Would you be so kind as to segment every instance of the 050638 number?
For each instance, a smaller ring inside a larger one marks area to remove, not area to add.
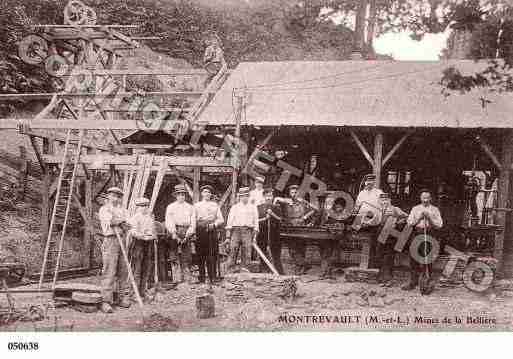
[[[39,343],[35,342],[9,342],[8,345],[8,350],[11,351],[35,351],[39,349]]]

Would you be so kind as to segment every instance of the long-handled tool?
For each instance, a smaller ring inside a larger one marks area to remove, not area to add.
[[[131,267],[126,249],[120,234],[118,228],[114,227],[114,231],[118,240],[127,269],[128,274],[130,282],[140,309],[142,318],[144,321],[144,305],[138,289],[138,287],[135,281]]]
[[[256,242],[256,233],[255,233],[253,238],[252,239],[252,245],[255,250],[260,257],[261,257],[264,262],[273,273],[275,275],[280,275],[274,266],[265,255]],[[269,226],[269,222],[270,220],[268,218],[268,234],[270,233]]]
[[[423,230],[423,258],[424,262],[423,267],[424,270],[420,276],[419,281],[419,287],[421,294],[426,295],[430,294],[434,288],[434,283],[432,283],[430,276],[429,266],[428,262],[427,247],[428,240],[427,239],[427,229],[426,222],[427,220],[424,216],[424,222],[425,224]]]

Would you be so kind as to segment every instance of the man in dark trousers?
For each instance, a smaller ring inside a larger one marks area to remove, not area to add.
[[[386,239],[385,243],[377,242],[376,253],[376,257],[379,264],[379,275],[378,279],[382,286],[387,287],[392,287],[392,272],[395,256],[395,252],[394,248],[396,241],[394,237],[390,236]],[[381,229],[385,225],[389,217],[396,217],[396,224],[400,225],[405,223],[408,216],[408,214],[403,211],[398,207],[392,205],[390,195],[387,193],[381,193],[380,198],[381,213],[380,217]]]
[[[219,205],[215,202],[211,200],[214,190],[212,186],[208,185],[201,186],[201,201],[197,202],[194,206],[196,217],[196,223],[197,245],[196,250],[199,261],[199,272],[198,283],[205,283],[205,267],[206,265],[210,284],[213,284],[216,277],[216,258],[218,251],[218,240],[217,231],[224,222],[223,216],[220,209]]]
[[[269,247],[272,258],[272,263],[279,274],[283,275],[284,273],[283,267],[281,261],[281,253],[282,245],[280,235],[280,226],[283,219],[282,211],[280,206],[272,203],[274,198],[272,189],[268,187],[263,193],[265,202],[257,206],[258,211],[259,223],[260,228],[257,239],[257,244],[266,256],[269,259],[267,247]],[[260,258],[260,272],[268,271],[267,264]]]
[[[298,197],[298,185],[291,185],[289,188],[289,196],[291,197],[286,199],[282,198],[276,198],[276,202],[283,205],[285,216],[285,223],[290,226],[306,226],[310,221],[312,216],[315,212],[314,210],[310,210],[306,201]],[[306,244],[304,240],[300,238],[294,238],[288,241],[288,245],[295,267],[295,275],[300,275],[305,274],[307,270],[305,261],[306,253]]]

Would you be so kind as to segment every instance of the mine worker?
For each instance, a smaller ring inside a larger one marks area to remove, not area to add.
[[[201,187],[201,200],[194,205],[196,216],[196,228],[197,240],[196,251],[199,261],[199,274],[198,283],[205,283],[205,267],[206,265],[209,278],[209,283],[213,284],[216,278],[216,263],[218,248],[217,229],[219,229],[224,222],[223,216],[220,209],[219,205],[215,202],[211,200],[212,195],[214,191],[213,187],[209,185],[205,185]]]
[[[142,298],[145,297],[149,288],[149,284],[153,281],[155,253],[154,250],[154,242],[157,238],[155,228],[155,219],[149,208],[150,200],[144,197],[135,200],[136,212],[128,221],[130,225],[129,235],[130,241],[129,250],[131,261],[131,265],[135,282]]]
[[[356,199],[355,206],[356,215],[369,216],[379,215],[380,201],[379,196],[383,193],[379,188],[375,188],[375,184],[376,176],[372,174],[369,174],[364,177],[364,188],[358,195]]]
[[[264,186],[265,178],[262,176],[256,176],[255,179],[254,184],[255,188],[254,189],[250,191],[249,198],[250,203],[255,205],[258,206],[264,203],[265,202],[264,195]]]
[[[378,279],[382,286],[388,287],[392,286],[392,269],[394,264],[395,254],[394,246],[396,241],[394,237],[390,236],[386,239],[385,243],[377,242],[376,253],[376,257],[379,263],[379,275]],[[380,194],[380,205],[381,211],[380,220],[381,226],[384,226],[390,216],[396,218],[396,224],[401,224],[405,223],[408,216],[408,214],[403,211],[398,207],[392,205],[390,196],[387,192]]]
[[[119,302],[119,307],[130,308],[130,301],[128,297],[128,269],[126,261],[122,254],[119,240],[117,235],[120,236],[122,244],[125,245],[124,239],[129,228],[128,221],[128,211],[121,206],[123,191],[117,187],[112,187],[107,190],[107,201],[100,209],[98,214],[101,225],[103,235],[102,250],[102,258],[103,264],[101,286],[102,298],[101,310],[105,313],[113,313],[113,307],[112,309],[115,288],[117,287]]]
[[[191,249],[191,240],[195,233],[196,229],[196,218],[194,206],[186,202],[187,188],[183,185],[176,185],[174,193],[176,201],[168,205],[165,216],[165,225],[173,240],[177,242],[178,259],[181,275],[181,282],[190,281],[191,277],[192,256]]]
[[[332,207],[326,210],[322,219],[321,220],[321,225],[328,226],[336,231],[336,239],[319,240],[319,249],[321,260],[321,278],[330,277],[332,274],[332,269],[338,254],[338,245],[344,230],[346,220],[351,216],[351,212],[347,210],[345,200],[342,198],[337,198],[333,203]]]
[[[237,254],[240,248],[241,267],[249,271],[248,267],[251,260],[251,255],[252,243],[259,230],[258,214],[257,207],[249,202],[249,195],[250,191],[248,187],[240,187],[238,194],[238,202],[232,206],[229,212],[226,225],[226,240],[230,245],[230,253],[227,264],[228,271],[236,264]]]
[[[431,191],[428,189],[422,189],[420,193],[420,204],[412,208],[407,220],[408,225],[414,226],[413,237],[420,235],[428,235],[432,237],[437,237],[437,232],[443,225],[441,214],[438,208],[431,204]],[[431,277],[431,265],[423,266],[421,258],[410,258],[410,281],[401,288],[404,290],[412,290],[418,285],[419,279],[419,275],[422,270],[427,270],[428,276]],[[429,254],[427,247],[430,245],[424,245],[425,241],[420,247],[418,252],[420,257],[424,258]]]
[[[315,210],[309,210],[309,206],[304,199],[298,197],[298,185],[291,185],[289,188],[289,194],[290,198],[285,199],[281,198],[276,198],[275,202],[283,204],[285,216],[285,224],[292,226],[306,226],[310,221],[312,216],[315,212]],[[300,275],[305,274],[307,270],[305,261],[306,251],[306,244],[303,239],[295,238],[289,241],[289,247],[295,268],[295,274]]]
[[[205,70],[207,71],[208,75],[205,81],[205,87],[207,87],[214,77],[225,67],[226,67],[226,63],[223,50],[221,46],[221,41],[217,34],[213,33],[208,36],[205,42],[206,46],[203,61]]]
[[[272,259],[272,263],[279,274],[283,275],[284,272],[281,260],[281,254],[282,246],[280,234],[280,228],[283,217],[281,206],[273,203],[274,197],[272,188],[268,188],[263,191],[265,202],[257,206],[258,213],[259,229],[257,240],[257,244],[266,256],[269,259],[267,248],[269,247]],[[267,266],[261,257],[260,268],[261,272],[266,271]]]

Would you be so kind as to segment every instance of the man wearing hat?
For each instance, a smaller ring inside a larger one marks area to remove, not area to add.
[[[273,188],[268,188],[263,191],[265,202],[257,207],[259,219],[259,230],[257,240],[257,244],[267,257],[267,247],[269,247],[273,264],[279,274],[283,275],[284,273],[283,267],[281,261],[281,254],[282,246],[280,232],[281,221],[283,220],[282,210],[280,206],[276,204],[273,204]],[[268,268],[261,257],[260,270],[262,272]]]
[[[112,309],[114,294],[117,287],[119,301],[119,306],[126,308],[130,307],[130,302],[128,296],[129,287],[128,284],[128,271],[127,264],[123,258],[119,241],[116,234],[117,232],[123,240],[129,227],[127,222],[128,216],[128,211],[122,207],[122,201],[123,191],[117,187],[112,187],[107,190],[107,201],[100,209],[98,215],[100,222],[103,236],[102,249],[102,260],[103,264],[101,284],[101,289],[103,300],[101,306],[101,310],[105,313],[113,313],[113,307]]]
[[[264,190],[263,185],[264,187],[265,178],[262,176],[256,176],[255,179],[254,184],[255,188],[254,189],[250,191],[249,198],[250,203],[256,205],[254,206],[259,206],[265,202],[264,195]]]
[[[130,247],[129,251],[134,279],[138,287],[141,297],[145,297],[154,273],[154,245],[153,241],[157,239],[155,228],[155,222],[154,217],[149,208],[150,200],[146,198],[140,198],[135,201],[136,208],[136,212],[128,221],[131,227],[129,232],[130,240]]]
[[[199,263],[199,274],[198,283],[205,283],[205,267],[206,265],[210,284],[212,284],[216,278],[216,261],[218,250],[217,234],[216,230],[221,227],[224,221],[219,205],[215,202],[211,200],[214,189],[209,185],[205,185],[200,188],[201,200],[194,205],[196,216],[196,226],[197,242],[196,251],[198,255]]]
[[[394,248],[396,240],[394,237],[390,236],[386,239],[385,243],[377,242],[376,253],[376,258],[378,262],[379,272],[379,282],[384,286],[388,287],[392,286],[392,278],[393,280],[392,269],[394,264],[395,254]],[[389,217],[397,218],[395,223],[400,225],[406,222],[408,215],[398,207],[392,205],[390,196],[387,192],[380,194],[380,205],[381,209],[380,220],[380,228],[383,228]]]
[[[167,206],[165,218],[165,225],[173,240],[177,241],[178,249],[178,259],[180,268],[181,282],[190,281],[191,277],[192,256],[191,249],[191,239],[194,235],[196,230],[196,218],[194,206],[186,202],[186,197],[187,191],[185,186],[181,184],[175,187],[174,195],[177,200]]]
[[[379,188],[375,188],[375,184],[376,176],[372,174],[369,174],[364,177],[364,188],[358,195],[356,199],[355,206],[355,210],[357,213],[357,215],[368,217],[373,217],[379,215],[380,203],[379,196],[383,193]]]
[[[420,235],[421,237],[425,235],[427,236],[436,237],[438,231],[443,225],[443,221],[439,209],[431,203],[432,198],[430,189],[422,189],[420,192],[420,204],[412,208],[407,220],[408,225],[414,227],[413,234],[412,233],[413,238]],[[428,264],[427,267],[422,265],[422,261],[419,262],[419,258],[410,258],[410,281],[401,288],[404,290],[412,290],[419,284],[419,275],[423,269],[428,271],[429,278],[431,275],[431,264]],[[421,252],[421,257],[425,257],[430,254],[424,243],[419,247],[419,255]]]
[[[241,187],[238,193],[239,201],[231,207],[228,216],[226,227],[226,239],[230,244],[230,255],[227,264],[228,271],[235,265],[238,251],[240,248],[241,258],[241,267],[247,269],[251,259],[252,242],[259,230],[258,214],[257,207],[249,202],[249,195],[250,191],[248,187]]]
[[[315,210],[310,210],[305,200],[298,197],[298,185],[291,185],[289,188],[289,194],[290,198],[286,199],[282,198],[276,198],[276,202],[280,203],[283,205],[285,216],[285,223],[290,226],[304,226],[308,224],[312,216],[315,212]],[[295,275],[306,274],[306,266],[305,262],[306,252],[306,245],[303,239],[291,239],[288,244],[291,255],[295,265]]]

